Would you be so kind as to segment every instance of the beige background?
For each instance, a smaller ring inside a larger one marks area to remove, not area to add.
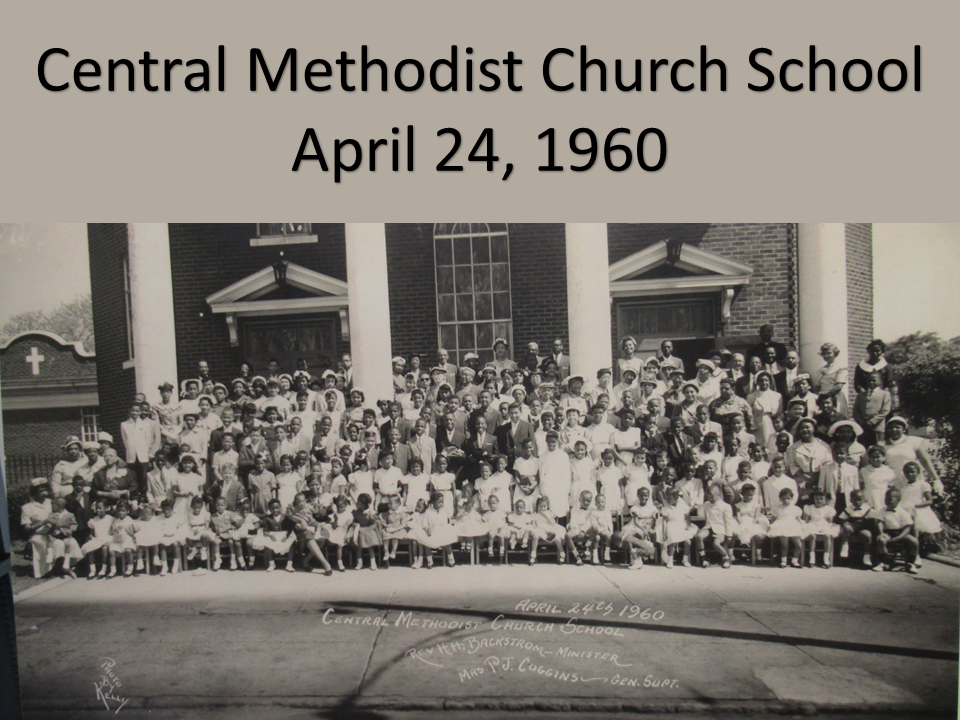
[[[956,219],[960,46],[955,41],[960,2],[677,2],[529,2],[285,3],[8,3],[3,10],[0,77],[4,97],[0,218],[24,222],[104,219],[253,221],[267,214],[354,219],[394,221],[496,218],[506,221],[554,219],[620,221],[939,220]],[[388,63],[412,56],[427,64],[449,53],[450,44],[475,47],[474,58],[502,57],[512,48],[523,60],[521,93],[355,92],[296,92],[248,92],[248,51],[255,45],[276,62],[288,46],[299,48],[301,69],[313,56],[334,60],[343,49],[358,59],[363,42]],[[607,64],[611,88],[614,59],[698,57],[701,42],[728,65],[728,91],[555,93],[546,89],[539,74],[543,57],[551,47],[585,45]],[[143,56],[215,59],[219,42],[227,46],[227,92],[193,93],[176,84],[172,92],[45,92],[36,77],[42,51],[56,45],[70,50],[71,59],[53,58],[50,74],[64,77],[75,60]],[[874,84],[868,92],[748,92],[746,84],[761,79],[746,61],[753,47],[770,47],[774,61],[806,57],[810,43],[839,66],[857,56],[878,64],[891,56],[911,62],[914,43],[923,47],[923,91],[885,93]],[[667,164],[657,173],[607,171],[600,163],[587,173],[538,173],[546,152],[538,133],[555,126],[565,165],[574,159],[564,149],[566,133],[583,124],[601,133],[616,126],[662,128],[670,144]],[[315,127],[330,162],[334,138],[387,137],[392,124],[417,127],[416,172],[355,172],[338,185],[312,163],[294,174],[290,170],[305,127]],[[495,127],[499,169],[489,174],[465,157],[481,128]],[[448,125],[464,134],[463,173],[438,173],[433,169],[451,143],[435,133]],[[509,182],[499,181],[507,160],[516,166]]]

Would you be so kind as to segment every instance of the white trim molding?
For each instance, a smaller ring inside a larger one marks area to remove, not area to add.
[[[214,314],[225,314],[231,347],[236,347],[240,344],[236,317],[247,317],[304,314],[317,312],[338,311],[341,319],[341,333],[345,341],[349,340],[349,324],[347,320],[347,309],[349,305],[347,283],[289,262],[286,268],[286,281],[289,285],[314,294],[314,297],[302,298],[263,300],[258,299],[279,288],[273,266],[269,266],[207,297],[206,301]]]
[[[695,274],[681,277],[644,279],[636,277],[667,263],[667,244],[665,240],[652,245],[609,266],[610,298],[624,298],[692,293],[706,293],[719,292],[721,296],[722,323],[726,323],[732,315],[732,305],[738,288],[748,284],[754,269],[750,266],[690,245],[683,245],[675,267]]]
[[[21,333],[7,340],[4,344],[0,345],[0,351],[4,351],[10,347],[15,343],[29,336],[41,336],[46,338],[59,345],[63,349],[70,349],[80,357],[91,358],[95,357],[95,353],[91,352],[85,350],[82,342],[67,341],[60,336],[51,332],[36,330]]]

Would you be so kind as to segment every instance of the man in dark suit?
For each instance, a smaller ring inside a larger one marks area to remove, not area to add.
[[[397,467],[406,475],[408,471],[409,461],[411,457],[411,451],[409,445],[402,441],[399,429],[393,427],[387,434],[381,451],[394,452],[394,465]]]
[[[684,430],[683,422],[680,416],[672,417],[670,429],[664,435],[664,439],[666,444],[666,448],[671,464],[675,467],[679,468],[687,449],[695,444],[693,437],[687,434]]]
[[[462,466],[463,452],[462,448],[466,438],[465,433],[458,429],[458,420],[455,414],[449,413],[444,415],[440,423],[435,440],[438,455],[445,455],[448,460],[448,470],[456,474]]]
[[[389,419],[380,426],[380,431],[381,437],[385,437],[391,428],[396,427],[400,432],[401,442],[407,442],[413,431],[413,424],[403,416],[403,408],[400,402],[396,401],[391,401],[388,408]]]
[[[509,422],[498,427],[495,432],[497,452],[506,456],[508,460],[508,469],[512,472],[514,461],[524,441],[535,437],[532,425],[528,422],[521,419],[522,406],[518,403],[513,403],[509,409]]]
[[[798,374],[800,374],[799,363],[799,354],[795,351],[788,351],[783,360],[783,369],[774,375],[774,387],[783,397],[783,403],[785,409],[789,400],[794,394],[794,390],[793,385]]]
[[[747,362],[752,357],[760,357],[762,362],[766,363],[766,347],[773,347],[776,351],[776,362],[782,363],[787,353],[787,347],[782,343],[776,342],[772,340],[774,332],[773,326],[769,324],[763,324],[759,330],[760,342],[749,349],[747,355]]]

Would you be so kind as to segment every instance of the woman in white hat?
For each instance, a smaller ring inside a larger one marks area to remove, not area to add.
[[[630,369],[635,373],[634,377],[638,377],[642,375],[643,363],[642,358],[636,357],[637,343],[636,339],[631,336],[624,336],[621,341],[620,346],[621,356],[617,359],[615,380],[619,383],[623,381],[623,374],[625,370]]]
[[[69,436],[61,448],[66,457],[55,465],[50,479],[50,494],[54,497],[60,496],[65,497],[73,492],[73,479],[83,467],[87,465],[88,458],[82,453],[82,444],[79,438],[75,436]]]
[[[52,511],[50,495],[50,486],[46,478],[38,477],[30,480],[30,500],[21,507],[21,526],[30,536],[34,578],[41,578],[51,570],[54,563],[48,561],[47,554],[51,544],[51,539],[49,535],[50,527],[46,522]]]
[[[707,359],[701,359],[697,361],[697,376],[694,381],[699,388],[698,393],[704,403],[708,404],[719,396],[720,392],[719,383],[720,379],[716,374],[717,367],[715,363]]]
[[[753,428],[757,442],[766,447],[770,436],[776,433],[773,421],[774,417],[783,411],[783,396],[773,388],[773,376],[768,372],[764,370],[757,374],[756,381],[757,389],[746,398],[752,412]]]
[[[826,342],[821,346],[820,355],[826,364],[820,368],[817,383],[817,394],[822,395],[829,395],[834,398],[837,412],[844,416],[849,418],[849,412],[846,389],[848,381],[848,368],[839,362],[840,350],[833,342]]]
[[[852,420],[841,420],[833,424],[827,432],[832,441],[841,443],[847,446],[847,462],[859,468],[863,463],[867,448],[856,439],[863,433],[861,426]]]
[[[886,421],[886,433],[883,445],[886,450],[886,464],[896,472],[898,482],[903,482],[903,467],[908,461],[917,461],[929,477],[933,491],[937,494],[942,494],[944,490],[942,482],[925,449],[925,440],[920,437],[907,435],[907,422],[902,416],[893,416]]]

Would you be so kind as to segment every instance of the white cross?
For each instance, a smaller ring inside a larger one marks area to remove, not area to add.
[[[42,355],[38,354],[38,351],[36,347],[31,347],[31,354],[25,357],[25,362],[32,364],[32,375],[40,375],[40,365],[46,358]]]

